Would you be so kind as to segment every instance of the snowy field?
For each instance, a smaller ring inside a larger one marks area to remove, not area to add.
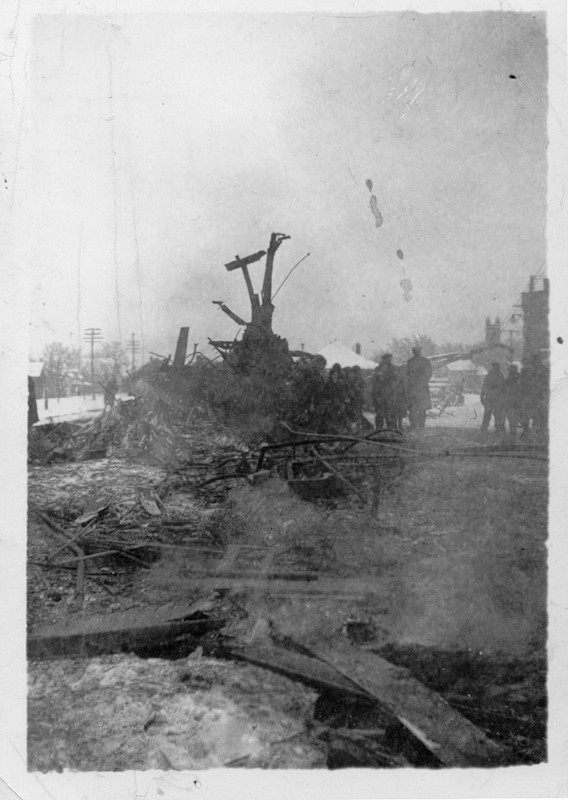
[[[104,394],[97,394],[93,400],[92,395],[86,397],[76,396],[60,398],[48,398],[48,409],[45,409],[44,398],[38,398],[37,405],[39,420],[38,425],[54,422],[71,421],[86,418],[100,414],[104,407]],[[117,394],[117,399],[124,400],[129,399],[127,393]]]
[[[448,407],[440,413],[438,409],[432,409],[429,413],[426,423],[428,427],[440,426],[445,427],[474,428],[479,428],[483,417],[484,409],[477,394],[464,394],[464,405]]]

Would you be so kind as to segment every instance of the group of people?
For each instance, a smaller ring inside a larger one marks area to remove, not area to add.
[[[320,355],[295,365],[293,377],[293,407],[289,416],[302,429],[325,433],[346,430],[358,432],[372,427],[364,416],[363,411],[369,400],[369,393],[365,388],[365,382],[360,367],[342,367],[337,363],[333,364],[326,374],[326,361]],[[396,367],[392,362],[392,354],[385,354],[374,372],[370,394],[371,404],[375,412],[375,429],[402,429],[402,419],[408,414],[411,428],[424,428],[427,410],[431,408],[429,382],[432,372],[430,361],[421,355],[421,347],[413,347],[413,355],[404,367]]]
[[[411,429],[425,428],[426,413],[431,407],[429,384],[432,373],[432,367],[430,361],[422,355],[420,346],[414,346],[412,350],[412,356],[404,366],[400,367],[395,366],[392,361],[392,354],[387,353],[382,356],[380,362],[373,375],[372,400],[375,413],[375,429],[379,429],[402,430],[402,419],[408,415]]]
[[[294,407],[290,416],[297,425],[307,430],[322,432],[334,432],[342,430],[357,430],[364,424],[363,412],[364,400],[364,381],[359,366],[342,368],[338,363],[334,363],[326,375],[326,360],[319,355],[296,366],[293,378],[293,387]]]
[[[494,362],[483,383],[480,398],[485,410],[480,430],[487,431],[493,417],[495,430],[500,433],[508,433],[514,437],[520,427],[523,435],[527,435],[530,431],[539,436],[546,433],[548,409],[549,375],[548,370],[537,353],[525,359],[521,372],[514,363],[508,367],[506,379],[498,362]]]

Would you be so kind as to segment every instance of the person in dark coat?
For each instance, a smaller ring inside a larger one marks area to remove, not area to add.
[[[516,436],[517,429],[521,421],[523,408],[521,383],[520,376],[517,366],[513,364],[509,366],[506,381],[505,412],[506,419],[509,427],[509,433],[512,437]]]
[[[345,421],[345,413],[346,383],[342,368],[338,363],[334,363],[329,371],[325,385],[323,394],[322,413],[322,431],[327,433],[336,432],[343,429]]]
[[[505,419],[507,396],[507,385],[500,369],[500,364],[497,362],[492,362],[490,370],[483,383],[480,397],[481,401],[485,408],[481,428],[482,431],[487,431],[492,417],[494,417],[495,430],[499,432],[504,432],[505,428]]]
[[[326,362],[323,357],[317,356],[309,360],[300,361],[293,366],[291,377],[291,395],[287,417],[292,426],[312,431],[319,431],[323,419],[326,381],[325,376],[325,368]]]
[[[28,375],[28,430],[32,428],[34,424],[38,422],[39,418],[37,408],[37,401],[34,380]]]
[[[375,413],[375,430],[381,430],[385,427],[390,430],[398,429],[400,418],[401,407],[403,403],[404,386],[397,369],[392,363],[392,354],[383,354],[379,365],[374,372],[373,381],[372,396]]]
[[[403,420],[408,414],[407,378],[407,372],[406,365],[395,367],[397,371],[399,383],[398,382],[397,403],[397,429],[402,431],[403,427]]]
[[[430,361],[421,355],[421,349],[418,345],[412,348],[413,356],[407,361],[407,396],[410,424],[410,428],[424,428],[426,420],[426,411],[432,407],[430,395],[429,382],[432,375],[432,367]]]
[[[105,406],[113,407],[115,403],[115,396],[118,390],[118,383],[116,378],[113,374],[108,381],[105,388],[104,395],[104,400]]]

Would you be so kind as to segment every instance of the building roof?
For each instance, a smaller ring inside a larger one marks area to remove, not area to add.
[[[28,361],[28,376],[34,378],[38,378],[42,376],[43,372],[45,366],[43,361]]]
[[[458,360],[447,364],[447,369],[451,371],[476,371],[476,366],[473,361],[469,360]]]
[[[326,359],[328,369],[335,363],[337,363],[342,367],[351,367],[358,366],[362,369],[374,369],[378,366],[376,362],[367,359],[355,352],[348,347],[339,343],[331,343],[317,353]]]

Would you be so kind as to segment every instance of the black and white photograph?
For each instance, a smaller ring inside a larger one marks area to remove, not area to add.
[[[219,7],[38,2],[24,25],[16,2],[2,48],[2,104],[13,114],[5,124],[4,203],[16,220],[11,268],[21,303],[4,349],[19,363],[13,434],[21,445],[22,522],[2,534],[17,559],[6,580],[17,611],[24,731],[8,760],[21,761],[38,797],[103,797],[105,780],[135,775],[115,797],[212,797],[208,775],[222,776],[228,797],[251,774],[270,782],[323,778],[326,797],[424,796],[437,777],[477,778],[469,796],[484,796],[493,777],[521,774],[513,796],[561,796],[567,780],[546,771],[561,749],[550,734],[560,654],[550,597],[559,575],[552,538],[555,484],[548,451],[560,443],[562,414],[552,408],[566,385],[564,329],[550,310],[566,282],[555,270],[566,263],[565,164],[550,168],[566,139],[565,6],[497,4],[260,8]],[[56,789],[67,778],[83,788],[92,772],[91,790]],[[415,794],[390,788],[410,774]],[[352,788],[364,775],[365,795]]]

